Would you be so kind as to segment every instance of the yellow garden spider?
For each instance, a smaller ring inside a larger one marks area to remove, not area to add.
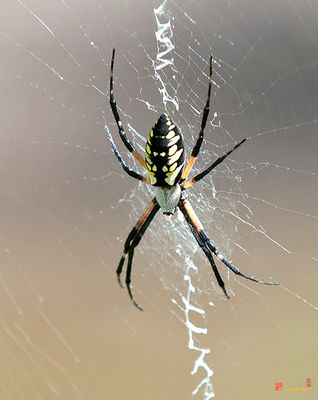
[[[244,143],[246,138],[239,142],[230,150],[217,159],[203,171],[187,181],[189,174],[192,169],[200,150],[204,135],[204,131],[209,113],[212,79],[212,55],[209,60],[209,79],[207,100],[203,112],[202,120],[198,138],[187,163],[184,169],[184,148],[182,136],[180,131],[167,114],[161,115],[156,123],[150,131],[145,150],[145,158],[137,151],[126,135],[119,114],[113,90],[113,73],[115,53],[113,48],[111,63],[110,76],[110,105],[118,128],[119,134],[126,148],[148,172],[148,179],[128,167],[114,142],[111,134],[106,126],[105,130],[116,157],[127,174],[147,184],[153,185],[156,194],[129,234],[125,242],[123,254],[116,271],[119,284],[123,287],[120,277],[127,254],[128,260],[125,281],[129,296],[138,309],[142,310],[141,306],[137,303],[132,292],[131,283],[131,275],[134,252],[139,243],[154,217],[160,208],[165,215],[173,215],[178,207],[181,210],[197,242],[204,252],[210,263],[218,284],[222,289],[226,297],[229,298],[222,279],[213,258],[213,254],[218,258],[234,273],[252,281],[269,285],[275,285],[275,282],[259,280],[243,273],[231,262],[222,255],[207,235],[200,221],[189,203],[184,196],[183,192],[199,181],[217,166],[236,149]]]

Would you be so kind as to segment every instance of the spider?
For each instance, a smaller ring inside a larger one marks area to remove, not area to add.
[[[212,80],[212,54],[209,59],[208,94],[202,117],[201,126],[196,143],[186,164],[185,163],[183,138],[180,131],[167,114],[162,114],[150,131],[146,145],[144,157],[139,153],[127,137],[122,124],[114,95],[113,84],[113,74],[115,55],[115,49],[113,49],[111,61],[110,76],[110,104],[118,129],[119,135],[126,148],[148,173],[148,179],[128,167],[115,144],[112,135],[106,126],[105,130],[115,155],[125,172],[134,178],[154,187],[155,196],[130,232],[125,242],[123,253],[116,271],[118,281],[121,287],[124,287],[121,280],[121,275],[127,255],[128,259],[125,281],[129,296],[135,306],[142,311],[142,307],[136,301],[132,291],[131,276],[134,251],[160,208],[165,215],[173,215],[179,207],[193,235],[209,261],[218,284],[229,299],[224,282],[218,270],[213,257],[214,255],[229,268],[232,272],[249,280],[268,285],[276,285],[276,282],[259,280],[240,271],[232,262],[227,260],[224,256],[212,242],[188,200],[184,197],[184,192],[202,179],[227,158],[230,154],[244,143],[248,139],[243,139],[227,152],[218,158],[204,170],[189,180],[188,177],[198,156],[204,137],[204,132],[210,109],[210,103]]]

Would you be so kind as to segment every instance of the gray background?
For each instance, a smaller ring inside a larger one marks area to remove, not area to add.
[[[132,123],[145,136],[163,108],[153,76],[151,61],[156,56],[154,4],[148,1],[91,2],[29,1],[24,3],[3,0],[1,5],[0,28],[0,106],[1,124],[0,149],[1,170],[0,283],[0,399],[187,399],[202,376],[190,376],[196,354],[187,350],[187,331],[180,319],[184,314],[170,302],[172,298],[180,299],[177,289],[184,293],[184,260],[173,251],[185,239],[191,243],[182,247],[186,254],[195,245],[182,222],[170,225],[160,215],[136,252],[134,279],[137,295],[147,311],[140,313],[132,306],[126,293],[118,288],[114,273],[126,235],[151,195],[122,172],[103,133],[105,121],[117,137],[107,100],[109,60],[113,46],[117,47],[116,92],[125,124]],[[239,224],[239,233],[234,233],[236,219],[221,210],[211,219],[212,206],[197,205],[200,217],[218,243],[227,240],[224,248],[244,271],[266,279],[270,276],[281,283],[281,287],[269,288],[229,277],[221,265],[220,270],[234,296],[227,302],[213,285],[208,263],[200,253],[191,256],[199,269],[199,276],[194,277],[197,287],[204,289],[195,300],[207,312],[205,321],[194,316],[193,321],[208,328],[208,335],[200,338],[202,346],[213,348],[207,360],[214,371],[213,383],[217,399],[276,399],[274,384],[281,381],[290,388],[302,387],[309,376],[314,384],[310,392],[279,393],[280,398],[317,398],[317,243],[317,92],[318,4],[314,1],[243,2],[209,1],[168,3],[174,20],[175,58],[181,103],[180,113],[174,113],[177,123],[195,127],[188,131],[187,146],[191,146],[200,121],[191,111],[190,104],[202,109],[206,93],[207,57],[212,50],[216,63],[213,105],[220,115],[222,129],[208,130],[201,166],[212,157],[245,136],[251,138],[228,165],[234,169],[241,165],[242,182],[232,188],[259,199],[245,198],[243,203],[253,210],[252,221],[287,250],[243,224]],[[195,207],[197,190],[206,201],[211,201],[211,179],[193,191],[191,199]],[[217,190],[228,190],[232,185],[221,172],[213,177]],[[149,100],[156,107],[153,112],[135,98]],[[247,211],[243,206],[237,210],[241,216]],[[238,248],[235,243],[246,249],[248,254]],[[192,23],[183,11],[197,23]]]

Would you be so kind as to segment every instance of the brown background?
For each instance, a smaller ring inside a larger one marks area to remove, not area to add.
[[[0,249],[0,399],[188,399],[202,375],[190,376],[196,354],[187,349],[188,336],[182,311],[170,302],[186,292],[183,278],[186,258],[175,253],[176,248],[189,255],[200,271],[193,277],[197,290],[192,300],[207,311],[205,321],[193,315],[193,322],[208,329],[208,335],[199,338],[201,345],[213,349],[206,360],[214,370],[213,383],[217,399],[317,398],[318,349],[317,238],[317,88],[318,8],[316,2],[200,1],[196,4],[189,1],[168,4],[174,17],[175,58],[181,108],[174,118],[182,127],[190,147],[200,122],[190,109],[189,104],[202,108],[206,90],[207,57],[212,50],[216,63],[213,105],[220,115],[222,129],[208,130],[201,166],[245,136],[251,139],[227,164],[232,172],[228,177],[226,167],[212,176],[218,195],[213,199],[211,177],[192,191],[191,200],[207,229],[220,246],[245,272],[280,281],[280,287],[264,287],[229,276],[221,265],[220,270],[232,295],[230,302],[225,300],[213,283],[209,266],[200,252],[193,254],[194,242],[182,221],[165,222],[160,213],[136,253],[134,277],[135,291],[146,312],[141,313],[132,306],[126,293],[118,288],[114,271],[122,250],[123,241],[151,194],[123,173],[111,152],[103,131],[104,122],[116,133],[107,101],[109,59],[113,45],[117,48],[116,89],[125,124],[129,123],[145,135],[163,109],[150,61],[156,57],[154,3],[144,0],[119,2],[5,1],[1,4],[0,30],[1,200]],[[276,393],[273,385],[280,380],[290,388],[302,387],[310,376],[313,386],[310,392]],[[253,210],[249,222],[257,227],[256,231],[228,213],[232,210],[246,220],[247,205]],[[153,112],[135,98],[146,100],[156,106]],[[233,175],[242,177],[241,183],[232,179]]]

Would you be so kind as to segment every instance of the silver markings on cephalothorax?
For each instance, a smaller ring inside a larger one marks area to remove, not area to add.
[[[174,214],[176,210],[177,205],[179,202],[181,194],[181,189],[179,185],[178,184],[169,188],[156,187],[155,190],[156,199],[161,208],[162,212],[169,215]]]

